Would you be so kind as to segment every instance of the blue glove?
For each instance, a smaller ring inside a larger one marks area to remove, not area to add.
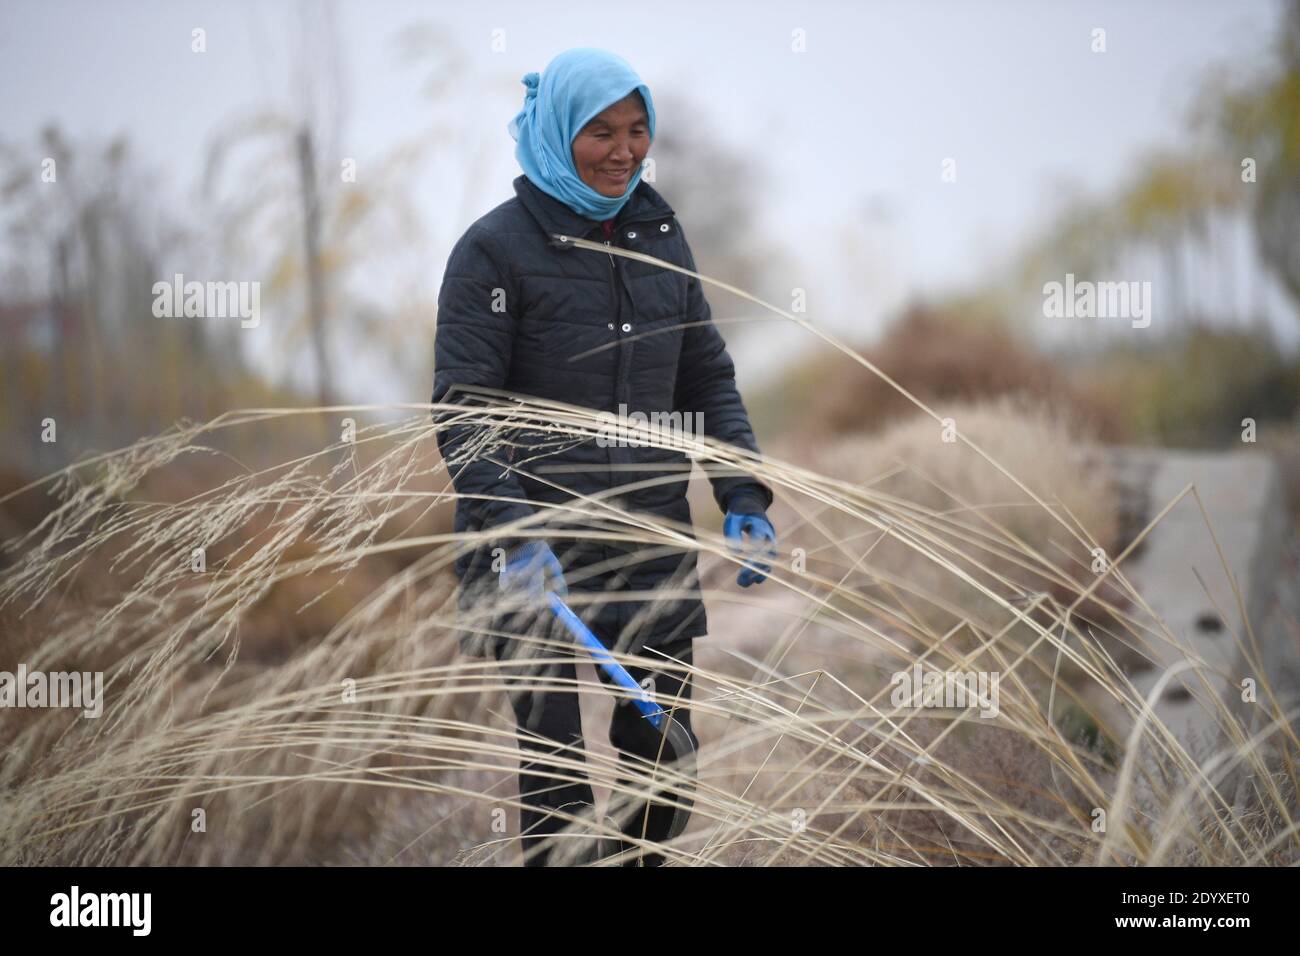
[[[530,600],[540,600],[547,591],[553,590],[563,596],[568,596],[568,591],[560,562],[546,543],[541,541],[531,541],[521,546],[510,554],[499,578],[500,589],[510,592],[526,594]],[[553,580],[547,582],[548,572]]]
[[[728,510],[724,522],[724,533],[729,549],[733,554],[773,559],[777,556],[775,530],[763,513],[739,513]],[[771,565],[750,559],[738,574],[737,582],[742,587],[748,587],[752,584],[764,582]],[[745,532],[750,534],[747,542],[744,537]]]

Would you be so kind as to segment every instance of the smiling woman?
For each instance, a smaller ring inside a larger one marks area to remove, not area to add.
[[[610,52],[593,48],[575,48],[557,55],[542,74],[531,72],[522,77],[526,89],[523,107],[507,127],[517,144],[515,154],[526,177],[538,188],[588,219],[605,220],[615,215],[630,198],[641,179],[641,164],[655,136],[655,110],[650,90],[626,61]]]
[[[639,93],[634,92],[603,111],[585,125],[573,142],[572,149],[575,165],[583,181],[603,195],[614,197],[623,195],[633,170],[641,166],[650,147],[649,122],[644,103]]]
[[[516,196],[474,222],[450,254],[438,301],[434,403],[469,401],[478,387],[593,409],[593,421],[699,421],[706,438],[733,446],[741,457],[759,453],[724,342],[715,326],[699,280],[675,270],[614,255],[616,248],[634,251],[695,272],[694,256],[671,206],[642,177],[643,163],[655,135],[655,112],[650,90],[624,60],[603,50],[578,49],[559,54],[542,73],[525,75],[525,105],[509,126],[523,174],[514,181]],[[573,822],[572,838],[595,824],[592,787],[556,765],[583,745],[577,693],[541,688],[539,680],[574,686],[576,666],[538,643],[550,634],[547,604],[535,600],[547,586],[571,597],[574,611],[602,644],[618,653],[659,652],[628,670],[637,682],[652,681],[656,701],[672,701],[673,718],[696,749],[688,706],[693,643],[708,630],[690,538],[691,512],[686,494],[693,462],[680,441],[602,440],[606,433],[537,441],[519,433],[498,453],[502,440],[460,423],[440,429],[437,439],[457,493],[456,534],[492,533],[492,545],[477,537],[458,557],[463,648],[507,659],[541,654],[545,659],[522,671],[515,660],[505,679],[521,732],[520,821],[526,864],[543,865],[571,849],[590,861],[618,848],[606,840],[549,838]],[[747,472],[713,463],[708,474],[733,547],[774,545],[775,533],[764,516],[773,492]],[[615,707],[609,737],[619,752],[623,794],[636,794],[637,769],[663,758],[660,737],[634,707]],[[669,840],[678,811],[668,802],[630,798],[613,808],[612,832],[649,844]],[[544,516],[543,537],[520,539],[494,529]],[[636,539],[650,523],[675,529],[673,535],[643,547]],[[737,578],[742,587],[762,581],[768,567],[756,561]],[[619,536],[609,535],[624,513],[641,513]],[[576,246],[575,238],[601,241],[610,254]],[[525,596],[503,611],[502,590]],[[493,544],[505,552],[504,570],[493,560]],[[649,851],[642,861],[654,865],[662,857]]]

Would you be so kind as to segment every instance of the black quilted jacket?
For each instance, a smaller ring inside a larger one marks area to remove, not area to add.
[[[438,299],[433,402],[474,402],[475,386],[556,400],[611,413],[697,412],[705,435],[755,452],[759,450],[734,379],[734,368],[698,280],[658,266],[578,248],[560,238],[577,236],[642,252],[695,271],[694,257],[671,207],[643,180],[617,215],[608,240],[600,222],[586,219],[520,175],[514,182],[516,195],[474,222],[451,251]],[[511,443],[475,449],[485,430],[459,425],[439,431],[439,444],[459,495],[454,522],[456,532],[490,529],[534,512],[533,502],[573,502],[573,493],[608,496],[621,507],[670,519],[689,535],[691,516],[685,493],[692,463],[679,451],[642,447],[603,447],[596,439],[557,441],[535,432],[517,431]],[[647,547],[586,536],[596,529],[613,527],[592,506],[580,502],[576,514],[547,520],[547,540],[564,566],[574,608],[609,646],[633,650],[707,632],[706,612],[698,596],[666,601],[655,589],[697,588],[695,552],[685,548]],[[459,636],[464,650],[483,653],[483,629],[517,629],[521,622],[474,618],[498,585],[491,567],[491,547],[513,547],[519,540],[500,537],[459,555],[460,606],[472,619]],[[748,474],[711,476],[718,507],[768,508],[771,489]]]

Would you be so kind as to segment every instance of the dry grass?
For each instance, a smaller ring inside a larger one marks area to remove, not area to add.
[[[739,591],[725,543],[591,498],[510,529],[541,536],[578,515],[618,541],[699,549],[703,593],[716,626],[691,669],[701,754],[692,827],[663,851],[674,864],[1023,865],[1091,863],[1277,863],[1297,860],[1294,718],[1266,687],[1250,727],[1215,698],[1208,701],[1219,735],[1193,754],[1163,726],[1108,650],[1105,638],[1177,642],[1124,579],[1122,552],[1099,574],[1089,570],[1093,547],[1112,547],[1115,525],[1105,478],[1066,423],[1007,407],[958,409],[954,444],[941,442],[942,415],[910,396],[924,418],[840,460],[798,465],[688,438],[704,469],[745,466],[777,489],[783,558],[763,588]],[[458,655],[455,628],[487,626],[499,607],[458,617],[449,565],[470,539],[445,531],[445,511],[457,497],[435,448],[426,405],[410,418],[361,426],[356,437],[266,470],[218,474],[197,493],[162,499],[163,475],[199,454],[224,430],[252,431],[345,414],[365,421],[375,408],[248,410],[173,431],[50,477],[56,503],[38,526],[14,542],[0,586],[4,662],[43,670],[94,669],[105,672],[106,712],[96,721],[58,710],[11,712],[0,727],[0,864],[287,863],[513,863],[515,842],[493,825],[512,812],[516,734],[503,698],[503,664]],[[998,717],[892,704],[888,676],[919,663],[929,670],[995,670],[1001,677]],[[499,436],[524,420],[567,441],[596,434],[601,424],[589,410],[532,401],[433,407]],[[584,760],[556,759],[557,777],[585,771],[604,798],[618,802],[654,780],[680,786],[671,768],[645,768],[645,781],[619,791],[615,754],[595,744]],[[610,695],[584,667],[577,688],[605,708]],[[1128,719],[1116,728],[1088,704],[1099,694]],[[832,341],[866,371],[891,381],[883,370]],[[208,548],[206,571],[191,571],[190,554]]]

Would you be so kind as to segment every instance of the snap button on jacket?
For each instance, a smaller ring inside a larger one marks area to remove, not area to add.
[[[758,453],[746,410],[735,385],[733,363],[715,326],[699,280],[647,263],[579,248],[566,240],[579,237],[647,254],[694,271],[694,257],[670,205],[643,179],[617,216],[607,240],[599,222],[584,218],[521,175],[514,180],[515,196],[476,220],[452,248],[438,297],[433,402],[473,403],[475,386],[544,398],[623,416],[638,412],[650,417],[675,412],[712,438]],[[463,424],[441,429],[437,438],[458,495],[454,524],[456,533],[488,530],[534,513],[536,503],[575,504],[575,494],[601,496],[629,512],[644,512],[668,521],[688,536],[692,514],[685,494],[692,462],[680,451],[556,435],[524,429],[479,453],[485,430]],[[590,534],[620,529],[591,505],[577,500],[574,513],[548,517],[546,539],[564,566],[573,608],[610,646],[631,651],[707,632],[707,617],[700,597],[668,592],[698,589],[695,552],[679,545],[610,541]],[[482,614],[497,599],[497,575],[492,569],[492,547],[513,547],[519,540],[501,537],[458,554],[459,608],[473,620],[459,634],[464,650],[485,653],[485,630],[519,631],[525,620]],[[741,489],[771,505],[772,491],[749,474],[711,475],[714,498],[723,512],[731,495]]]

